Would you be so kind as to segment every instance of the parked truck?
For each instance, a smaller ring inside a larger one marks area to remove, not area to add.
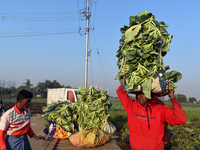
[[[59,101],[62,102],[69,100],[70,103],[75,102],[77,101],[77,97],[78,89],[66,88],[54,88],[50,89],[50,87],[47,92],[47,104],[52,104],[50,103],[55,102]]]

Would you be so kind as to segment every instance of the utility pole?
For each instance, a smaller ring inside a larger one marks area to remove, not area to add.
[[[84,88],[87,88],[87,78],[88,74],[87,76],[88,66],[88,44],[89,30],[89,20],[90,16],[89,11],[89,0],[87,0],[87,6],[86,21],[86,44],[85,59],[85,71],[84,84]]]

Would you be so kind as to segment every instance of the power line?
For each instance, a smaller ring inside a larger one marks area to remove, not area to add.
[[[79,5],[79,0],[77,0],[77,6],[78,12],[79,24],[79,28],[81,28],[80,23],[80,18]]]
[[[62,30],[52,31],[44,31],[38,32],[40,31],[33,30],[33,28],[30,28],[31,30],[31,32],[0,32],[1,35],[9,34],[13,35],[11,34],[32,34],[33,32],[32,31],[34,31],[34,33],[40,34],[53,33],[57,33],[55,32],[60,33],[66,32],[64,33],[69,32],[73,32],[71,31]]]
[[[5,27],[2,32],[0,29],[0,33],[1,35],[4,34],[28,34],[32,33],[33,29],[35,33],[48,33],[63,32],[71,32],[72,30],[77,31],[77,28],[73,28],[66,30],[68,29],[60,29],[54,28],[54,29],[53,31],[51,27],[50,29],[52,30],[48,30],[48,28],[44,28],[47,30],[45,31],[44,31],[37,30],[42,28],[34,28],[34,29],[31,27],[27,28],[14,28],[12,29],[16,31],[16,29],[27,29],[32,31],[30,32],[31,31],[27,32],[13,32],[5,31]],[[42,29],[44,29],[43,27]],[[10,28],[9,29],[10,31]]]
[[[57,12],[53,13],[3,13],[1,16],[1,17],[3,21],[8,20],[16,20],[33,21],[54,21],[71,20],[78,20],[79,18],[80,17],[71,16],[66,16],[66,14],[69,15],[68,14],[72,15],[70,14],[77,14],[77,12]],[[35,16],[36,15],[38,16]],[[60,16],[57,16],[58,15]]]
[[[28,21],[60,21],[73,20],[79,20],[79,18],[73,18],[59,19],[48,19],[46,20],[42,19],[44,20],[36,19],[38,20],[34,19],[6,19],[5,17],[4,21],[7,20],[15,20]]]
[[[10,35],[6,36],[0,36],[0,38],[4,38],[13,37],[22,37],[35,36],[39,36],[52,35],[66,34],[70,34],[79,33],[79,31],[75,31],[73,32],[67,32],[53,33],[39,33],[24,35],[12,35],[8,36]]]
[[[103,67],[100,56],[97,46],[94,34],[94,32],[92,31],[95,45],[96,47],[97,52],[100,63],[100,64],[102,71],[104,79],[107,89],[108,89],[108,85],[106,79]]]
[[[95,11],[93,17],[94,15],[93,19],[94,17],[93,26],[94,28],[95,24],[96,12],[97,0],[93,3],[95,3]]]
[[[72,20],[79,20],[79,18],[77,17],[57,17],[59,16],[53,17],[25,17],[11,16],[3,16],[2,19],[3,21],[8,20],[17,20],[32,21],[57,21]]]
[[[8,15],[12,14],[16,14],[20,15],[23,14],[27,15],[34,14],[65,14],[76,13],[78,12],[44,12],[46,13],[42,12],[44,13],[41,12],[39,13],[0,13],[1,14],[5,15],[10,14]]]
[[[41,19],[46,18],[48,19],[51,18],[49,19],[54,18],[62,19],[66,19],[70,18],[68,19],[76,18],[78,17],[24,17],[10,16],[6,16],[6,18],[5,19],[10,17],[12,19],[18,18],[16,19],[20,18],[19,19],[23,18],[21,19],[27,19],[32,18],[30,19],[34,18],[32,19],[36,18],[40,18],[38,19],[43,18]],[[4,15],[4,17],[5,17],[5,16]]]

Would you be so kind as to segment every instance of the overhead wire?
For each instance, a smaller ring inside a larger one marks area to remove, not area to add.
[[[65,14],[74,13],[78,13],[76,12],[41,12],[39,13],[2,13],[3,15],[8,14],[16,14],[14,15],[19,14]]]
[[[93,19],[94,17],[93,21],[94,19],[93,26],[94,29],[95,25],[96,12],[97,0],[93,3],[95,3],[95,9],[93,17],[94,15]]]
[[[32,21],[54,21],[71,20],[76,20],[80,19],[76,16],[77,17],[71,16],[66,16],[67,13],[68,14],[77,14],[77,12],[57,12],[53,13],[3,13],[1,16],[1,17],[3,21],[8,20],[15,20]],[[60,15],[58,16],[48,16],[50,15]],[[35,15],[39,15],[40,16],[35,16]],[[62,16],[60,16],[61,14]],[[63,16],[64,14],[65,16]]]
[[[66,34],[80,33],[77,31],[73,31],[75,32],[67,32],[53,33],[38,33],[23,35],[9,35],[1,36],[0,34],[0,38],[4,38],[13,37],[22,37],[35,36],[39,36],[52,35]]]
[[[92,30],[94,42],[96,47],[97,52],[100,63],[101,68],[103,75],[106,86],[107,90],[108,89],[108,85],[106,79],[103,67],[100,56],[99,51],[97,47],[96,38],[95,40],[94,32]]]
[[[92,82],[91,80],[92,84],[93,85],[94,85],[93,78],[93,65],[92,60],[92,56],[91,52],[92,54],[91,47],[91,42],[90,45],[90,51],[88,53],[90,54],[87,56],[91,56],[89,57],[91,61],[90,60],[90,64],[91,68],[90,66],[91,70],[91,78]]]
[[[34,32],[34,33],[51,33],[60,32],[58,33],[65,32],[70,32],[68,30],[63,30],[49,31],[39,31],[33,30],[34,29],[30,27],[29,29],[31,29],[31,31],[34,31],[32,32],[28,31],[30,32],[4,32],[6,31],[2,32],[0,30],[0,35],[13,34],[31,34]],[[72,30],[70,30],[71,33]],[[74,32],[74,31],[73,30],[73,32]]]
[[[25,17],[11,16],[5,16],[1,19],[3,19],[3,21],[8,20],[16,20],[31,21],[58,21],[73,20],[77,20],[80,18],[76,17]]]
[[[82,29],[81,24],[81,22],[80,21],[85,20],[87,9],[87,5],[85,0],[84,4],[83,9],[79,9],[80,2],[78,1],[80,0],[77,0],[77,4],[79,17],[79,28],[80,32],[81,30],[85,30],[86,29]],[[85,33],[81,34],[81,31],[80,34],[81,36]],[[84,18],[84,19],[83,20],[83,18]]]
[[[100,58],[100,55],[97,47],[96,39],[95,39],[94,32],[92,31],[93,34],[93,39],[94,39],[95,47],[96,47],[97,53],[98,54],[98,58],[99,58],[100,66],[101,66],[101,70],[102,70],[103,76],[104,77],[104,81],[105,81],[106,87],[108,89],[108,85],[106,80],[105,73],[104,73],[103,65],[102,65],[101,58]],[[96,14],[96,7],[95,7],[95,14]],[[90,27],[93,28],[91,27],[91,21],[89,22],[90,23]],[[92,84],[93,84],[93,77],[92,77]],[[91,6],[91,11],[92,11],[92,6]],[[91,49],[90,49],[90,53],[91,53]],[[96,3],[95,3],[95,6],[96,6]],[[95,15],[94,18],[95,18]],[[91,63],[92,66],[92,63]],[[92,71],[92,68],[91,71]],[[92,73],[93,74],[93,72]],[[92,30],[93,30],[93,29]]]
[[[80,21],[80,17],[81,19],[79,9],[79,0],[77,0],[77,6],[78,12],[79,24],[79,29],[81,28]]]
[[[71,16],[63,16],[61,15],[72,14],[77,14],[77,12],[53,12],[55,13],[49,12],[51,13],[3,13],[2,15],[2,19],[3,21],[8,20],[16,20],[21,21],[19,20],[28,21],[58,21],[75,20],[80,20],[80,18],[76,16],[77,17]],[[2,38],[5,37],[18,37],[35,36],[51,35],[66,34],[70,34],[77,33],[77,32],[81,33],[81,32],[77,30],[78,31],[72,31],[74,30],[68,31],[64,30],[48,31],[37,31],[37,32],[31,27],[30,26],[29,30],[31,29],[32,32],[0,32],[1,33],[0,37]],[[62,16],[57,16],[59,14]],[[51,15],[57,15],[55,16],[54,16]],[[48,16],[50,15],[52,16]]]
[[[6,20],[15,20],[28,21],[60,21],[73,20],[78,20],[78,18],[69,18],[61,19],[57,18],[59,19],[48,19],[46,20],[42,19],[44,20],[38,19],[3,19]]]

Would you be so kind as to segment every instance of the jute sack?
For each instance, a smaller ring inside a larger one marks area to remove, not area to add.
[[[77,147],[87,148],[100,146],[104,144],[110,140],[111,138],[109,134],[107,134],[98,128],[92,128],[94,129],[84,130],[71,136],[70,137],[69,139],[72,144]]]
[[[80,135],[81,132],[74,134],[69,137],[70,142],[75,146],[78,147],[84,147],[84,144],[81,142]]]

